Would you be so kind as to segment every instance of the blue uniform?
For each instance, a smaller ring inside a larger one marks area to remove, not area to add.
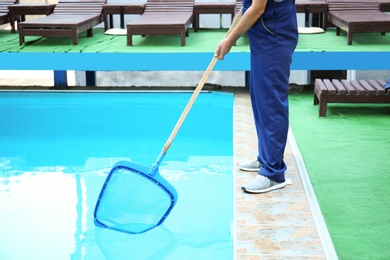
[[[284,152],[286,144],[289,124],[288,113],[288,91],[291,59],[298,40],[298,35],[295,0],[268,0],[265,11],[259,19],[247,32],[250,45],[251,58],[250,94],[258,140],[258,160],[262,164],[259,173],[277,182],[285,182],[284,173],[287,167],[284,161]],[[243,13],[247,10],[252,3],[252,0],[243,0]]]

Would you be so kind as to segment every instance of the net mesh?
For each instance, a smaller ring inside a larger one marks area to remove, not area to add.
[[[159,175],[158,171],[152,176],[148,173],[149,169],[145,167],[127,164],[127,165],[122,164],[114,166],[106,180],[99,197],[95,210],[95,225],[108,228],[128,233],[142,233],[151,229],[161,224],[170,212],[176,201],[177,195],[175,190]]]

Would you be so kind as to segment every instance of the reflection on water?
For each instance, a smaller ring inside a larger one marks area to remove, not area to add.
[[[146,233],[133,235],[98,228],[93,225],[93,211],[101,188],[113,164],[124,159],[151,165],[158,154],[167,135],[142,137],[140,128],[135,132],[124,132],[116,139],[104,126],[101,132],[92,126],[72,129],[78,125],[74,120],[85,121],[79,106],[72,107],[65,103],[53,110],[38,108],[28,103],[30,98],[36,102],[38,98],[28,96],[13,107],[8,99],[0,104],[0,119],[3,123],[0,129],[0,259],[187,259],[233,259],[233,240],[230,230],[233,218],[233,190],[231,129],[225,126],[231,124],[231,108],[213,106],[212,119],[204,119],[208,124],[198,124],[199,116],[189,118],[188,126],[182,135],[178,135],[160,168],[160,174],[177,189],[179,200],[164,224]],[[90,100],[88,110],[101,115],[100,120],[104,121],[104,115],[117,118],[108,121],[119,120],[119,116],[134,108],[125,102],[132,99],[120,96],[122,106],[96,105]],[[149,96],[148,100],[154,104],[154,108],[144,107],[148,116],[158,112],[170,117],[157,104],[160,98],[154,99]],[[207,99],[216,100],[206,95],[198,108],[194,105],[193,114],[205,117],[204,110],[209,107]],[[54,136],[49,134],[51,124],[55,128],[61,125],[62,129],[56,129]],[[10,117],[15,109],[19,117]],[[31,115],[40,112],[40,120]],[[168,96],[171,101],[181,98]],[[175,119],[178,113],[169,113]],[[98,100],[110,100],[105,97]],[[62,120],[58,125],[57,118]],[[70,123],[64,124],[65,119]],[[13,131],[16,126],[21,127]]]
[[[175,235],[167,228],[163,225],[161,225],[148,232],[136,235],[131,235],[113,231],[106,229],[96,228],[95,239],[106,259],[126,259],[130,256],[136,259],[161,259],[166,257],[172,253],[177,247],[177,241]]]
[[[0,217],[0,227],[2,231],[0,237],[0,248],[4,259],[60,259],[69,257],[73,259],[121,259],[125,255],[131,256],[135,259],[153,259],[159,255],[164,256],[168,259],[186,259],[189,252],[196,260],[200,257],[230,259],[232,255],[232,238],[230,232],[230,227],[233,216],[232,207],[232,165],[220,165],[219,170],[224,169],[217,174],[204,173],[205,166],[201,166],[197,171],[194,167],[190,173],[183,174],[184,178],[171,181],[173,186],[178,190],[179,196],[178,202],[171,214],[162,226],[142,234],[132,235],[98,228],[93,225],[93,212],[97,197],[106,176],[99,173],[90,172],[69,174],[61,171],[61,167],[49,171],[44,169],[11,175],[11,172],[2,172],[0,179],[0,203],[2,210]],[[179,171],[178,167],[172,172],[168,169],[162,169],[162,174],[168,178]],[[233,158],[225,158],[225,162]],[[26,250],[19,250],[21,246]]]

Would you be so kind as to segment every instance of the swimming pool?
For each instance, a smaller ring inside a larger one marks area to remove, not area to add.
[[[131,235],[95,227],[93,223],[93,211],[100,190],[110,169],[117,161],[126,160],[147,166],[153,164],[192,93],[179,92],[0,92],[0,203],[1,207],[0,222],[0,258],[9,259],[228,259],[233,259],[233,132],[233,94],[214,92],[202,92],[198,98],[160,166],[160,174],[178,190],[179,199],[171,214],[161,226],[140,235]]]

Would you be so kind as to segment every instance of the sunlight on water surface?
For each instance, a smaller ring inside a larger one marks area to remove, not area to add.
[[[190,93],[0,93],[0,178],[0,259],[233,259],[233,236],[231,232],[233,216],[232,95],[224,93],[201,93],[160,167],[160,174],[177,189],[179,196],[178,202],[165,222],[156,228],[143,234],[133,235],[95,227],[93,223],[93,212],[99,192],[112,166],[120,160],[127,160],[148,166],[153,164],[190,96]]]

